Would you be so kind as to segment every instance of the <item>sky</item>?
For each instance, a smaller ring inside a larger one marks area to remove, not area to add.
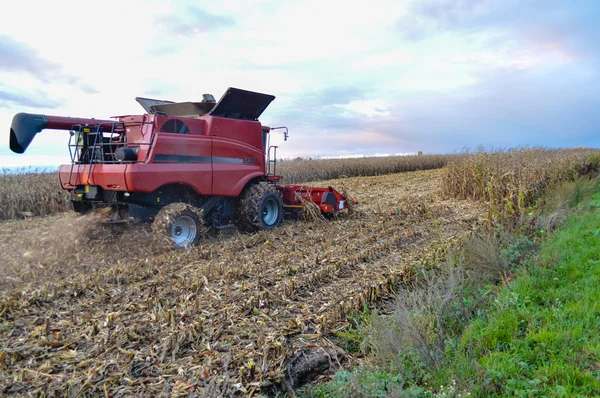
[[[595,0],[400,0],[347,1],[304,0],[300,1],[242,0],[197,1],[105,0],[96,2],[57,0],[50,2],[20,0],[3,11],[0,26],[0,123],[5,129],[5,138],[0,141],[0,167],[29,166],[51,166],[69,162],[67,131],[45,131],[38,135],[24,155],[13,154],[8,147],[10,122],[17,112],[70,116],[105,118],[115,115],[144,113],[134,98],[139,96],[178,101],[200,100],[205,92],[219,98],[230,86],[277,96],[259,120],[266,125],[286,125],[291,133],[287,143],[274,136],[280,157],[329,157],[410,153],[451,153],[478,147],[502,148],[526,145],[551,147],[600,146],[600,3]]]

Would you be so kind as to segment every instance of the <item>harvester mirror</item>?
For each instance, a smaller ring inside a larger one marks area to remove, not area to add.
[[[287,141],[289,134],[288,128],[285,126],[280,126],[278,127],[272,127],[271,130],[283,129],[284,141]]]

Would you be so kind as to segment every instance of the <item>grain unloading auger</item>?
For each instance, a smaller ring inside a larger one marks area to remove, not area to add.
[[[229,88],[217,103],[212,95],[205,94],[202,101],[177,103],[136,97],[147,113],[141,115],[125,115],[106,120],[39,115],[20,113],[14,116],[10,131],[10,147],[13,152],[24,153],[36,134],[45,129],[68,130],[71,136],[68,147],[71,155],[71,165],[60,165],[59,178],[62,188],[71,192],[74,210],[82,214],[98,207],[113,207],[117,218],[127,219],[154,220],[153,228],[165,232],[177,246],[195,245],[209,226],[217,229],[230,228],[236,225],[244,231],[271,230],[279,225],[285,212],[298,212],[306,202],[314,202],[324,215],[333,215],[347,207],[347,198],[332,187],[320,188],[281,184],[282,177],[277,174],[277,146],[270,145],[270,133],[281,129],[287,141],[288,127],[265,127],[257,120],[275,96],[233,88]]]

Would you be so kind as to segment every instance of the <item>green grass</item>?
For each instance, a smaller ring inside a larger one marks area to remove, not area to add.
[[[310,397],[464,396],[485,397],[492,396],[553,397],[600,396],[600,187],[597,180],[572,184],[566,197],[572,196],[571,205],[578,206],[557,231],[543,239],[537,256],[526,256],[515,270],[513,280],[493,290],[498,292],[482,311],[465,323],[464,329],[447,342],[444,360],[436,367],[424,367],[409,361],[400,369],[382,366],[339,372],[330,383],[309,388],[304,394]],[[509,260],[524,250],[513,250],[524,237],[518,235],[505,253]]]
[[[460,387],[470,391],[476,396],[502,395],[517,396],[594,396],[600,393],[600,213],[593,208],[589,211],[570,217],[566,224],[543,245],[539,257],[539,266],[526,267],[518,273],[516,280],[500,293],[488,317],[475,320],[466,330],[460,342],[455,360],[449,365],[462,372],[456,374]],[[600,202],[600,193],[596,192],[589,205],[597,207]],[[448,369],[447,374],[454,373],[453,369]]]

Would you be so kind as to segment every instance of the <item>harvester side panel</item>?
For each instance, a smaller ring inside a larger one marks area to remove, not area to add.
[[[151,122],[153,122],[153,115],[148,115],[143,115],[122,117],[121,120],[124,124],[127,132],[126,137],[127,145],[131,147],[138,147],[138,155],[137,160],[141,162],[145,160],[149,150],[149,146],[143,144],[148,144],[151,142],[155,127]]]
[[[207,135],[231,139],[236,141],[245,143],[258,149],[264,151],[262,128],[261,122],[256,121],[252,121],[214,117],[206,115],[201,117],[201,120],[205,121],[206,125]]]
[[[201,195],[210,195],[212,180],[211,163],[205,163],[201,164],[197,163],[149,163],[145,164],[129,164],[125,173],[125,177],[131,192],[148,193],[153,192],[166,185],[175,184],[181,184],[189,187]]]
[[[131,191],[140,192],[151,192],[164,185],[172,183],[179,183],[187,185],[194,189],[198,194],[207,195],[212,195],[212,162],[211,158],[212,146],[211,138],[204,135],[176,134],[157,132],[150,156],[150,162],[145,164],[129,164],[126,173],[127,184]]]
[[[125,173],[125,165],[117,164],[77,164],[75,165],[61,165],[59,169],[59,177],[62,188],[71,190],[77,185],[96,185],[101,187],[106,190],[121,191],[126,191],[129,189],[126,182]]]
[[[213,138],[212,162],[213,170],[213,195],[236,197],[240,194],[247,182],[256,177],[263,177],[265,173],[265,155],[261,122],[215,117],[207,115],[202,117],[206,122],[208,134]]]
[[[157,128],[157,131],[161,132],[176,133],[184,135],[207,135],[206,121],[202,119],[198,119],[178,117],[169,117],[162,115],[155,115],[155,124]],[[177,132],[173,130],[174,126],[178,126]]]
[[[213,194],[223,196],[238,196],[248,181],[253,178],[264,176],[265,164],[264,152],[260,149],[232,139],[217,137],[213,137],[213,155],[212,159],[213,175]]]

